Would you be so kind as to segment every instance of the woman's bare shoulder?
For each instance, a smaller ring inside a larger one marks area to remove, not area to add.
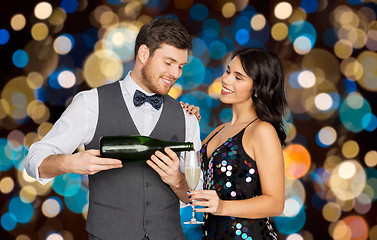
[[[276,135],[276,131],[272,124],[266,121],[259,120],[252,124],[248,127],[247,128],[245,132],[246,137],[260,137],[264,138],[267,135]]]

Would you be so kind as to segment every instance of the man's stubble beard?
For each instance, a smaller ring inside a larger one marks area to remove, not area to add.
[[[159,88],[158,82],[160,78],[160,76],[157,76],[158,80],[157,78],[154,82],[153,77],[153,76],[150,72],[148,67],[145,66],[148,66],[148,62],[142,67],[141,72],[142,78],[141,80],[142,84],[148,88],[148,89],[154,93],[160,94],[163,95],[167,95],[170,89],[174,84],[171,85],[167,91],[161,91],[163,90]]]
[[[153,84],[153,82],[152,78],[153,78],[147,69],[149,67],[145,67],[148,65],[148,61],[145,66],[142,67],[141,72],[142,77],[141,81],[144,86],[148,88],[148,89],[154,93],[158,93],[158,92],[156,88]]]

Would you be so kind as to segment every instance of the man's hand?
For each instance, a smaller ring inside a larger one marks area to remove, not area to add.
[[[50,178],[58,176],[67,173],[74,173],[84,175],[92,175],[100,171],[115,168],[122,168],[122,163],[119,159],[103,158],[98,157],[101,151],[92,149],[77,153],[73,154],[51,155],[45,158],[40,165],[38,169],[40,178]]]
[[[167,184],[174,190],[174,188],[180,188],[182,184],[188,185],[186,183],[184,174],[181,173],[179,169],[180,162],[178,157],[176,153],[170,149],[166,147],[164,150],[166,155],[159,151],[156,151],[155,154],[151,156],[151,160],[147,160],[147,164],[155,170],[160,176],[163,181]]]
[[[100,158],[100,151],[92,149],[73,154],[71,158],[71,166],[69,167],[70,171],[69,172],[75,173],[83,175],[92,175],[100,171],[107,170],[114,168],[120,168],[123,166],[121,161],[117,159],[107,158]]]

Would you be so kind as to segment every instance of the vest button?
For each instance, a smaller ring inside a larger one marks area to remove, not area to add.
[[[150,201],[147,201],[145,205],[148,207],[152,204],[151,203]]]
[[[150,187],[151,185],[151,183],[147,183],[149,182],[145,183],[145,187]]]

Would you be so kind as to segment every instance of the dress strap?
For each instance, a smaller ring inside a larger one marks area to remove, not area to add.
[[[255,118],[255,119],[251,121],[248,125],[246,125],[245,129],[251,124],[257,120],[258,119],[260,118],[258,117]]]

